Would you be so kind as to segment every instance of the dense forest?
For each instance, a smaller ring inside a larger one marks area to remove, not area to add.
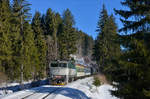
[[[116,96],[121,99],[150,99],[150,0],[122,0],[121,4],[128,9],[121,9],[123,10],[114,9],[115,13],[120,16],[120,20],[123,24],[123,27],[119,30],[113,14],[109,15],[105,6],[103,6],[99,14],[99,18],[96,31],[98,34],[95,40],[90,36],[75,27],[75,21],[73,16],[70,10],[66,9],[62,15],[53,11],[50,7],[44,15],[39,12],[35,12],[33,18],[30,13],[30,4],[25,0],[14,0],[11,4],[9,0],[1,0],[0,3],[0,75],[3,75],[3,79],[7,77],[9,81],[10,80],[16,80],[21,82],[24,80],[38,80],[48,76],[46,71],[50,62],[57,59],[62,60],[69,60],[71,54],[73,54],[82,57],[88,57],[97,63],[99,67],[99,72],[105,74],[110,83],[117,89],[111,91],[112,95]]]
[[[93,56],[100,68],[101,72],[105,74],[107,78],[110,82],[116,89],[116,90],[111,91],[113,96],[114,95],[121,99],[149,99],[150,97],[150,0],[122,0],[121,4],[127,8],[129,9],[123,10],[125,9],[120,10],[114,9],[116,10],[114,10],[116,14],[120,15],[120,20],[123,24],[123,27],[118,31],[117,25],[113,16],[114,15],[108,15],[106,8],[103,6],[102,10],[101,10],[97,27],[98,36],[96,38],[93,52]]]
[[[10,4],[10,0],[0,0],[0,71],[0,75],[2,79],[6,78],[6,76],[9,81],[19,81],[20,83],[24,80],[39,80],[45,77],[47,77],[47,70],[50,62],[54,60],[68,60],[70,59],[70,55],[73,54],[82,57],[87,56],[90,58],[92,54],[92,47],[94,42],[93,38],[75,27],[75,22],[74,17],[69,9],[65,10],[61,16],[58,12],[53,12],[51,8],[47,9],[47,10],[45,14],[41,14],[41,13],[37,11],[32,17],[30,13],[30,4],[25,0],[14,0]]]

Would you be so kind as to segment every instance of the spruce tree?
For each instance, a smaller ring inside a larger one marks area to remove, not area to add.
[[[111,75],[111,71],[113,71],[113,68],[116,68],[115,63],[112,62],[115,62],[117,60],[120,54],[120,47],[119,40],[119,36],[117,32],[117,26],[115,22],[115,19],[112,14],[108,19],[108,20],[105,25],[107,26],[104,27],[104,31],[108,32],[107,33],[105,36],[107,42],[106,45],[107,51],[106,62],[107,62],[105,67],[104,68],[104,72],[109,75]]]
[[[27,22],[25,22],[24,25],[24,43],[22,47],[23,47],[21,51],[22,56],[23,54],[22,58],[23,56],[23,62],[22,60],[23,64],[23,76],[25,80],[29,80],[32,79],[32,74],[34,70],[33,66],[36,65],[37,65],[36,60],[37,59],[33,58],[35,52],[33,51],[35,51],[35,47],[34,36],[31,25]]]
[[[63,24],[62,21],[63,21],[60,14],[58,13],[55,14],[56,20],[57,26],[56,24],[57,30],[57,35],[58,37],[60,33],[61,35],[63,25],[61,24]]]
[[[93,54],[94,58],[97,62],[97,63],[100,67],[102,70],[104,68],[104,64],[107,52],[108,52],[107,45],[106,36],[104,36],[108,34],[106,30],[105,32],[104,29],[106,25],[105,26],[106,22],[107,20],[108,22],[108,16],[107,11],[104,5],[103,4],[103,8],[101,12],[100,11],[100,15],[98,23],[97,30],[96,30],[98,33],[98,35],[95,41],[94,49]]]
[[[32,47],[34,44],[34,40],[33,33],[31,27],[29,23],[31,16],[29,12],[30,8],[30,4],[25,0],[14,0],[13,2],[13,6],[12,10],[13,18],[14,18],[12,22],[13,22],[13,24],[16,28],[13,30],[17,33],[19,33],[19,36],[17,40],[16,44],[13,44],[16,46],[12,49],[15,49],[15,52],[13,53],[15,57],[14,56],[15,65],[14,63],[15,68],[14,72],[17,77],[15,78],[20,78],[20,80],[21,84],[23,80],[26,79],[27,79],[27,80],[31,78],[31,72],[30,70],[32,61],[31,59]]]
[[[43,33],[43,31],[41,27],[41,14],[38,12],[36,12],[33,18],[32,23],[32,28],[34,32],[34,35],[35,45],[37,49],[38,59],[39,63],[38,61],[38,67],[36,69],[36,76],[39,76],[38,80],[39,79],[43,77],[44,77],[44,73],[46,69],[46,63],[45,65],[46,61],[46,52],[47,50],[46,43]]]
[[[93,43],[93,38],[88,35],[84,33],[82,39],[82,44],[81,42],[82,48],[82,53],[84,57],[89,56],[90,57],[92,53]]]
[[[76,54],[79,56],[82,56],[82,51],[83,53],[82,49],[83,47],[82,46],[83,40],[82,36],[83,38],[83,33],[80,29],[80,31],[78,31],[77,35],[78,41],[77,39],[77,43],[76,47],[77,45],[77,50]]]
[[[11,65],[12,65],[10,61],[12,60],[12,52],[11,45],[12,47],[11,36],[11,30],[10,32],[11,26],[10,20],[11,15],[11,11],[9,3],[9,0],[1,0],[0,3],[0,71],[5,73],[5,75],[6,73],[8,77],[11,78]]]
[[[94,42],[93,38],[86,33],[85,33],[80,30],[81,31],[77,30],[76,29],[77,36],[77,40],[78,38],[76,45],[77,50],[76,53],[77,56],[87,58],[92,59],[92,55]]]
[[[148,44],[150,35],[149,32],[150,32],[149,29],[149,12],[150,4],[149,0],[126,0],[123,2],[121,2],[123,6],[125,6],[129,8],[129,10],[115,10],[117,14],[119,14],[121,17],[121,21],[123,22],[124,26],[120,31],[123,31],[129,34],[122,36],[121,37],[121,44],[124,48],[124,50],[122,50],[122,54],[120,57],[120,61],[119,59],[117,68],[118,67],[114,72],[112,76],[113,78],[113,82],[114,80],[117,84],[113,85],[118,89],[114,91],[113,90],[113,95],[115,95],[121,98],[126,99],[149,99],[149,95],[150,91],[149,87],[150,85],[149,83],[150,79],[149,72],[150,74],[149,59],[150,59],[149,55],[150,53]]]
[[[60,14],[58,13],[55,14],[56,21],[57,25],[56,23],[57,33],[57,49],[58,47],[57,54],[57,59],[60,59],[60,55],[59,51],[60,47],[59,42],[59,38],[61,34],[63,31],[63,25],[62,21],[63,21]]]
[[[70,56],[70,55],[75,53],[77,49],[76,46],[77,34],[74,28],[73,27],[74,23],[75,24],[73,16],[69,9],[68,9],[64,11],[63,16],[63,31],[59,36],[60,42],[59,40],[60,49],[59,47],[60,54],[60,58],[63,59],[68,60]]]
[[[45,18],[45,14],[43,14],[41,20],[41,27],[43,31],[43,35],[47,36],[46,35],[47,31],[46,26],[46,24],[45,20],[46,22]]]
[[[64,39],[67,37],[67,33],[63,31],[59,36],[59,49],[60,59],[63,60],[67,60],[69,56],[67,50],[67,45],[68,47],[67,42],[68,42],[67,39]],[[64,28],[63,29],[64,31]]]
[[[20,77],[20,71],[21,67],[20,69],[21,62],[21,58],[20,60],[21,56],[20,50],[21,46],[21,39],[22,39],[20,31],[21,30],[20,19],[20,11],[19,13],[20,9],[19,2],[17,0],[13,0],[12,9],[12,21],[11,19],[12,26],[11,31],[13,35],[12,36],[13,43],[12,41],[13,58],[12,56],[13,70],[12,68],[13,72],[12,76],[13,80],[21,78]]]
[[[116,67],[116,63],[120,54],[120,47],[119,40],[119,36],[117,32],[117,26],[115,22],[115,20],[113,16],[114,15],[108,16],[108,15],[104,5],[103,4],[103,8],[101,13],[99,22],[98,23],[98,28],[97,30],[99,33],[95,43],[94,50],[94,57],[97,62],[98,66],[99,64],[100,70],[101,72],[105,74],[108,78],[108,80],[111,80],[112,77],[111,76],[113,71],[115,71]]]
[[[45,34],[52,36],[54,42],[53,42],[55,47],[54,48],[53,52],[54,51],[53,53],[56,53],[54,54],[55,56],[53,60],[56,60],[57,58],[58,52],[58,48],[57,44],[58,46],[57,39],[57,31],[58,33],[57,26],[57,22],[55,13],[49,8],[47,11],[45,18],[46,26],[47,33]]]

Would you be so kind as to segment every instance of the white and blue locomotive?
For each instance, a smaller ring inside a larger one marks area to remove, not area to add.
[[[86,76],[91,75],[92,68],[81,64],[75,64],[74,62],[70,61],[61,61],[57,60],[59,61],[54,61],[50,63],[49,68],[50,68],[49,72],[50,84],[59,85],[63,85],[69,82],[69,81],[73,81],[74,79],[78,79],[77,78]]]

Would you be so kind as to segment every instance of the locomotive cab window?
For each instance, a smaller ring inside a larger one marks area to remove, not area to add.
[[[58,63],[51,63],[51,67],[58,67]]]

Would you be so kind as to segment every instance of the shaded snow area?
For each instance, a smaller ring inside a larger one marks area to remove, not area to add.
[[[19,83],[12,82],[14,83],[9,83],[5,84],[7,83],[3,83],[0,85],[0,99],[1,99],[1,97],[5,97],[4,96],[12,93],[17,92],[21,90],[22,90],[22,86],[24,90],[25,89],[29,89],[40,86],[48,84],[48,79],[42,79],[44,80],[34,81],[23,82],[23,86],[22,85],[21,87]]]
[[[93,83],[93,77],[89,77],[84,79],[78,80],[69,84],[65,86],[57,86],[45,85],[43,86],[30,89],[28,89],[11,94],[4,97],[0,97],[3,99],[118,99],[115,97],[111,96],[109,90],[113,90],[113,87],[109,85],[104,84],[99,87],[96,88],[92,83]]]
[[[83,80],[78,80],[65,86],[66,88],[63,89],[65,90],[58,90],[57,93],[59,94],[55,94],[51,95],[52,96],[48,99],[117,99],[117,98],[112,96],[109,91],[109,90],[113,90],[113,87],[107,84],[101,85],[101,86],[96,88],[92,83],[93,83],[93,77],[88,77],[90,78],[81,79]]]

